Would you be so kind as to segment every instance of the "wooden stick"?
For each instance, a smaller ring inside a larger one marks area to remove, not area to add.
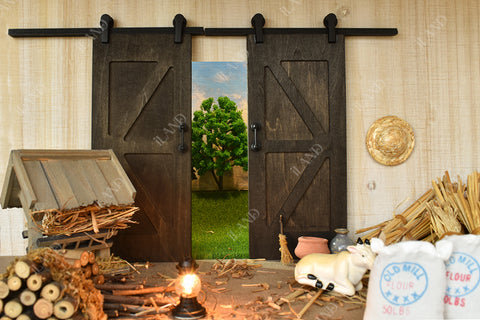
[[[41,289],[43,285],[48,284],[46,283],[50,282],[52,277],[50,272],[47,270],[41,271],[43,272],[33,274],[28,277],[26,282],[27,288],[34,292],[35,292]]]
[[[60,283],[56,282],[51,282],[43,287],[40,294],[42,298],[44,298],[50,301],[54,301],[59,298],[60,295],[62,291],[63,287]]]
[[[9,295],[10,291],[10,290],[7,283],[4,281],[0,281],[0,299],[4,299],[5,298]]]
[[[96,261],[96,257],[94,252],[92,251],[90,251],[89,254],[89,264],[94,264]]]
[[[306,312],[320,296],[323,292],[323,289],[320,289],[304,307],[298,314],[297,318],[299,319],[303,318],[302,317]]]
[[[25,310],[15,319],[18,320],[35,320],[36,318],[33,312],[33,310]]]
[[[84,275],[87,279],[91,277],[92,275],[92,269],[91,265],[87,265],[81,269],[83,269],[83,271]]]
[[[131,296],[121,296],[106,294],[104,294],[104,301],[107,302],[120,303],[125,304],[138,305],[142,305],[149,301],[147,299],[139,297]]]
[[[17,276],[12,276],[7,280],[7,284],[10,291],[16,291],[20,290],[23,286],[23,282],[22,279]]]
[[[19,297],[21,303],[25,306],[32,306],[35,302],[37,299],[35,293],[28,289],[24,289],[26,290],[23,290]]]
[[[158,287],[152,287],[140,289],[128,290],[114,290],[112,291],[113,295],[124,296],[130,296],[147,294],[152,293],[161,293],[169,291],[174,291],[174,287],[167,287],[162,286]]]
[[[104,303],[103,305],[103,309],[106,310],[114,310],[128,312],[133,313],[137,313],[142,311],[151,309],[151,307],[146,307],[135,305],[116,303]]]
[[[5,315],[13,319],[14,319],[19,316],[22,312],[23,311],[23,307],[18,297],[7,302],[4,307],[4,311]]]
[[[91,267],[92,275],[95,276],[99,274],[99,265],[95,262],[91,264]]]
[[[26,260],[20,260],[16,262],[14,267],[15,273],[18,276],[23,279],[27,279],[30,275],[32,273],[38,271],[38,267],[34,262],[24,259]]]
[[[144,287],[143,285],[139,284],[99,284],[95,285],[95,287],[100,290],[105,290],[109,291],[116,290],[132,290],[143,289]]]
[[[88,251],[84,251],[81,253],[80,260],[79,258],[81,266],[84,267],[88,265],[89,261],[89,253]]]
[[[93,281],[95,285],[103,285],[105,282],[105,278],[103,274],[99,274],[99,275],[93,277]]]
[[[67,296],[55,303],[53,310],[53,314],[59,319],[67,319],[73,316],[73,315],[76,311],[79,303],[78,300],[70,296]]]
[[[78,259],[76,259],[73,264],[73,267],[78,269],[82,267],[81,265],[81,261]]]
[[[286,296],[277,303],[280,306],[287,301],[291,301],[296,298],[306,293],[306,290],[302,289],[298,289]]]
[[[46,319],[52,316],[53,314],[53,303],[50,301],[44,298],[39,298],[35,303],[33,307],[34,314],[39,318],[42,319]]]

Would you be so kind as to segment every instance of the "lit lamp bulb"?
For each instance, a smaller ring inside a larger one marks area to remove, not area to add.
[[[176,293],[181,297],[187,298],[196,297],[201,289],[201,282],[199,277],[195,274],[184,274],[177,279],[175,289]]]
[[[176,266],[179,271],[179,275],[175,285],[175,290],[180,298],[180,302],[172,311],[173,316],[178,319],[196,319],[205,317],[206,311],[204,307],[198,302],[197,297],[201,289],[201,279],[194,273],[198,266],[191,260],[186,260]]]

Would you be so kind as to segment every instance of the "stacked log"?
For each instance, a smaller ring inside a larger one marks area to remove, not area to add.
[[[94,286],[93,281],[87,280],[82,270],[78,270],[69,265],[63,258],[52,250],[48,248],[36,250],[26,256],[13,262],[0,279],[0,319],[17,319],[21,320],[40,319],[69,319],[73,318],[84,319],[107,319],[103,311],[103,296]]]
[[[74,268],[80,269],[84,275],[88,279],[92,279],[95,284],[103,284],[105,280],[103,275],[100,272],[100,267],[96,261],[96,257],[94,252],[88,251],[83,251],[80,256],[80,258],[75,260],[73,264]]]

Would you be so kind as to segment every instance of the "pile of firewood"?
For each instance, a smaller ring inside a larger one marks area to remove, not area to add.
[[[100,269],[99,265],[96,261],[96,257],[94,252],[90,251],[83,251],[80,256],[80,258],[75,260],[73,264],[73,267],[81,270],[87,279],[92,279],[95,284],[103,284],[105,281],[103,274],[100,274]]]
[[[125,317],[136,318],[146,317],[154,315],[163,315],[169,313],[173,307],[176,301],[176,296],[169,294],[174,292],[174,286],[152,286],[148,287],[141,283],[117,283],[107,282],[109,283],[96,284],[96,288],[100,290],[104,297],[104,303],[103,307],[105,312],[109,318]]]
[[[86,279],[82,270],[74,268],[66,262],[64,258],[49,248],[32,251],[26,256],[12,262],[0,281],[0,317],[5,316],[9,319],[18,319],[22,320],[35,319],[93,319],[107,319],[102,309],[103,298],[99,291],[94,287],[93,282]]]

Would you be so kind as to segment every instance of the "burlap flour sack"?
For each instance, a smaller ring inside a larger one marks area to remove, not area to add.
[[[480,235],[456,235],[445,237],[444,241],[450,242],[453,246],[452,254],[449,259],[445,262],[446,268],[446,272],[447,286],[444,298],[445,308],[445,319],[480,319],[480,239]]]
[[[438,241],[435,248],[431,243],[420,241],[407,241],[388,246],[384,246],[382,241],[378,239],[372,239],[372,250],[378,254],[371,272],[369,281],[366,308],[364,316],[364,320],[405,319],[432,319],[436,320],[443,319],[444,307],[443,299],[446,287],[445,268],[444,261],[450,257],[452,246],[450,242]]]

